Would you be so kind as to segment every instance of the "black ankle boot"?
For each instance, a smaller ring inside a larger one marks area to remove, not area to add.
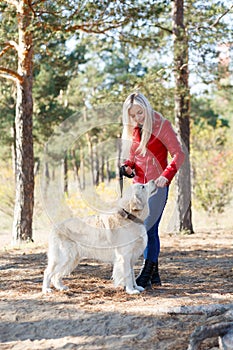
[[[142,287],[144,288],[149,285],[150,285],[150,283],[154,267],[155,263],[151,261],[147,260],[145,260],[144,265],[139,275],[136,280],[137,285]]]
[[[152,288],[152,285],[157,286],[161,286],[161,280],[159,275],[158,266],[158,262],[155,262],[154,265],[151,278],[148,282],[146,286],[148,288]]]
[[[153,273],[152,271],[151,283],[152,285],[161,286],[161,281],[158,268],[158,262],[156,262],[154,266]]]

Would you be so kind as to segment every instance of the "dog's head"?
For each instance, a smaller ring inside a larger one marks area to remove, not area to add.
[[[125,195],[123,197],[123,203],[122,203],[125,209],[129,210],[130,212],[135,211],[141,211],[147,206],[149,197],[156,191],[156,186],[153,180],[152,180],[145,184],[132,184]]]

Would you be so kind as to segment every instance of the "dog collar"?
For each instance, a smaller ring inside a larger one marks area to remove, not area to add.
[[[131,213],[122,208],[123,209],[120,209],[118,213],[124,218],[126,218],[136,223],[140,224],[144,224],[144,221],[140,219]]]

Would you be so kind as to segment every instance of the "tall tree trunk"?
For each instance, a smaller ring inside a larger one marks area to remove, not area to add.
[[[96,186],[100,185],[99,184],[100,173],[99,170],[99,156],[98,147],[97,149],[98,145],[97,143],[96,143],[93,148],[93,169],[94,179],[94,183],[92,183]]]
[[[85,158],[83,153],[84,153],[83,149],[81,147],[80,150],[80,171],[82,175],[82,185],[83,186],[80,188],[84,190],[86,186],[86,180],[85,165]]]
[[[95,185],[95,175],[94,170],[95,172],[94,163],[93,147],[92,138],[88,131],[86,134],[86,139],[88,147],[89,158],[90,166],[91,176],[92,184]],[[85,123],[87,120],[87,109],[85,105],[84,107],[83,114],[83,119]],[[82,188],[85,188],[85,184],[84,187]]]
[[[13,125],[11,129],[11,135],[13,140],[12,149],[12,168],[15,179],[16,182],[16,135],[15,120],[13,121]]]
[[[101,151],[101,160],[100,173],[100,177],[102,184],[104,181],[104,174],[105,162],[105,158],[103,153]]]
[[[184,23],[184,7],[183,0],[173,0],[172,5],[173,39],[174,59],[175,81],[176,86],[175,91],[175,121],[177,130],[181,140],[185,146],[186,152],[186,159],[184,165],[179,171],[176,177],[177,197],[177,221],[175,226],[178,231],[185,231],[189,233],[193,233],[191,203],[191,174],[189,157],[190,145],[190,91],[188,81],[189,76],[188,67],[188,39]]]
[[[67,194],[68,196],[68,157],[67,150],[64,155],[63,162],[63,170],[64,186],[64,194]]]
[[[18,46],[18,73],[23,79],[17,81],[17,91],[16,114],[15,120],[16,136],[16,189],[13,228],[13,241],[16,243],[22,240],[25,241],[32,240],[32,225],[34,201],[34,159],[33,148],[32,125],[33,102],[32,95],[32,74],[33,56],[32,35],[30,31],[30,11],[28,6],[24,0],[19,1],[17,6],[18,28],[19,41]]]
[[[89,133],[87,132],[86,134],[86,138],[88,146],[89,162],[90,166],[91,176],[92,184],[95,185],[95,176],[94,169],[95,171],[94,164],[94,157],[93,146],[92,139]]]
[[[110,168],[109,159],[107,156],[106,163],[106,171],[107,183],[110,183],[111,178],[110,173]]]
[[[73,169],[75,177],[75,181],[76,180],[78,184],[78,187],[81,191],[82,186],[81,185],[80,174],[79,176],[80,168],[80,164],[81,166],[80,162],[77,161],[76,157],[76,153],[75,149],[72,149],[71,152],[71,157]]]

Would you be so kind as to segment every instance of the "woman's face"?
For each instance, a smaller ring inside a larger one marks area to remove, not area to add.
[[[143,125],[145,119],[144,110],[138,105],[133,105],[129,110],[128,112],[130,117],[138,124]]]

